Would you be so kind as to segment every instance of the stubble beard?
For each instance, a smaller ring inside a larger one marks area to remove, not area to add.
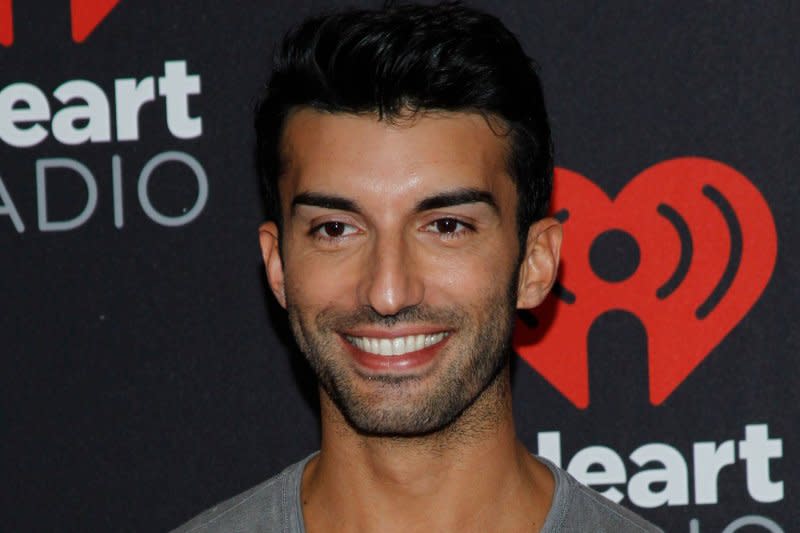
[[[331,308],[320,312],[311,324],[290,301],[287,306],[290,324],[299,346],[313,369],[324,392],[332,401],[353,429],[364,435],[392,437],[419,437],[442,431],[452,425],[479,398],[490,390],[503,396],[506,387],[492,387],[508,366],[511,352],[511,339],[514,320],[516,278],[508,289],[488,299],[479,316],[471,316],[461,307],[433,308],[421,305],[404,309],[396,315],[382,317],[369,307],[347,311]],[[438,368],[435,384],[431,380],[417,391],[417,384],[428,376],[360,375],[351,368],[337,332],[356,326],[373,325],[389,327],[401,323],[432,323],[445,325],[455,332],[438,357],[445,357],[446,367]],[[486,420],[498,414],[483,408],[478,416],[483,419],[471,421],[472,426],[488,426],[494,421]],[[375,393],[365,394],[357,388],[356,380],[368,380]]]

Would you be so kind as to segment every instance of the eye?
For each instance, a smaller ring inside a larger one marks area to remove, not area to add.
[[[331,221],[319,225],[313,228],[310,233],[321,238],[328,239],[334,239],[347,236],[358,232],[357,228],[349,224],[337,221]]]
[[[444,236],[455,236],[459,234],[474,230],[474,227],[455,218],[446,218],[438,219],[425,226],[426,231],[440,234]]]

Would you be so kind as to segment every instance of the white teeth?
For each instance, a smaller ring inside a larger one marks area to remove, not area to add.
[[[392,340],[392,346],[393,354],[401,354],[406,352],[406,342],[404,337],[399,337]],[[413,346],[411,348],[413,351]]]
[[[390,339],[386,338],[375,338],[346,336],[345,338],[352,344],[362,350],[373,354],[385,356],[397,356],[420,350],[438,343],[442,341],[449,333],[445,332],[426,335],[414,335]]]
[[[388,339],[380,339],[380,355],[393,355],[392,342]]]

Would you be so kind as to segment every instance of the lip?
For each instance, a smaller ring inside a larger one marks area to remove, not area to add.
[[[359,328],[340,333],[339,337],[359,369],[366,374],[407,374],[421,372],[433,364],[437,356],[447,344],[452,335],[450,330],[446,328],[431,326],[423,327],[406,327],[394,329],[390,331],[371,328]],[[404,336],[440,333],[442,332],[449,333],[441,341],[428,347],[401,355],[385,356],[370,353],[362,350],[345,339],[344,335],[352,336],[391,339]]]

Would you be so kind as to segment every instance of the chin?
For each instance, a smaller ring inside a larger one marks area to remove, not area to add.
[[[387,384],[390,390],[383,386],[368,394],[354,394],[352,388],[348,387],[331,390],[323,386],[328,395],[351,427],[360,434],[367,436],[407,438],[427,436],[444,431],[453,426],[484,426],[497,418],[494,409],[480,409],[463,424],[466,413],[484,396],[497,393],[497,387],[493,387],[508,366],[508,356],[498,360],[489,373],[482,373],[483,378],[469,382],[465,379],[455,383],[449,379],[447,384],[439,383],[432,392],[412,391],[414,379],[404,380],[409,387],[404,387],[394,378]],[[498,402],[490,401],[484,403],[496,407]],[[470,378],[476,378],[477,374],[470,374]],[[403,389],[398,391],[398,384]]]

